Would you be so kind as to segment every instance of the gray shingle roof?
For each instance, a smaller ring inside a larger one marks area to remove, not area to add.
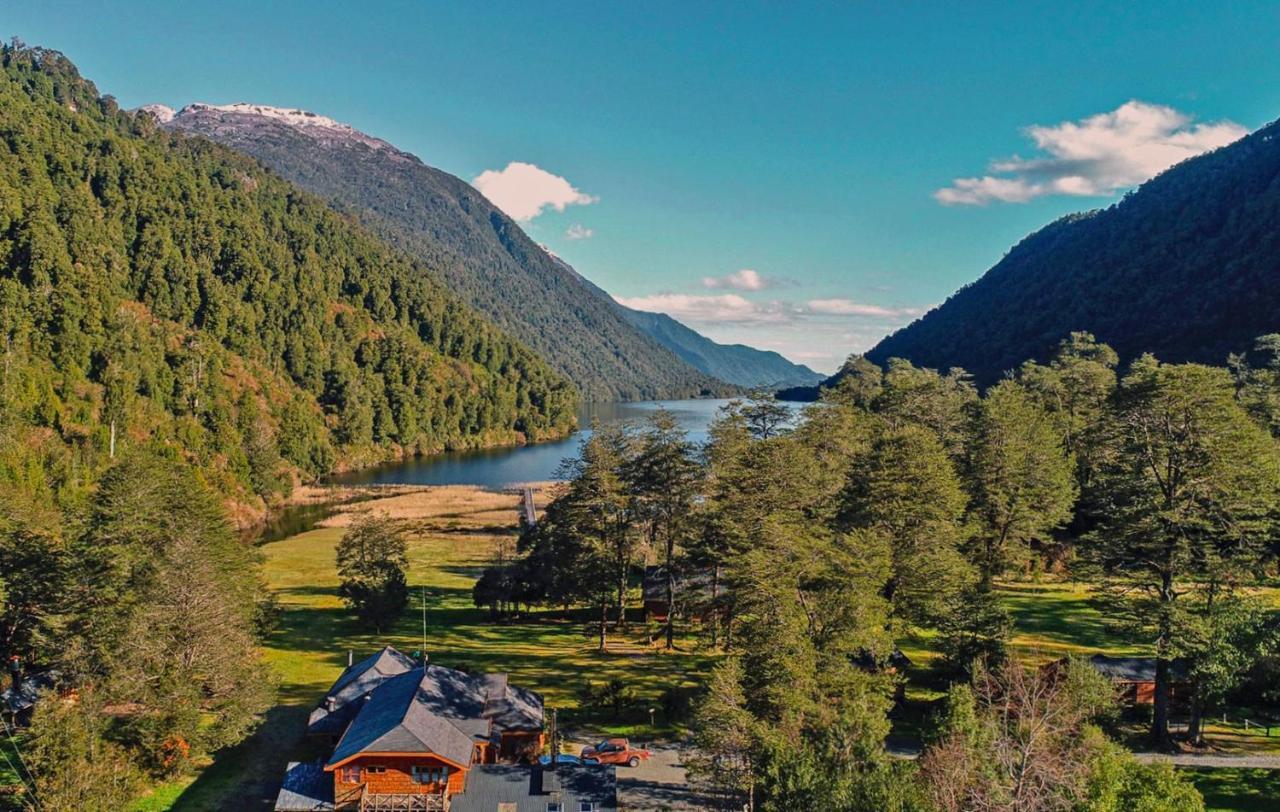
[[[483,739],[487,734],[488,722],[478,717],[483,701],[477,702],[474,714],[469,718],[456,715],[459,711],[446,715],[448,708],[440,699],[440,683],[428,669],[418,668],[387,680],[373,691],[339,742],[329,762],[332,766],[360,753],[393,752],[432,752],[451,762],[463,765],[469,764],[477,732]],[[464,693],[460,706],[465,709],[468,704]]]
[[[310,715],[308,723],[308,734],[318,734],[341,735],[363,704],[366,698],[376,687],[389,678],[410,671],[417,665],[413,660],[388,645],[380,651],[345,669],[326,696]]]
[[[1089,657],[1090,664],[1100,673],[1115,681],[1128,682],[1154,682],[1156,677],[1156,662],[1155,658],[1131,657],[1114,657],[1100,654]],[[1170,677],[1175,680],[1185,679],[1186,671],[1186,661],[1181,659],[1176,659],[1171,662]]]
[[[506,674],[475,675],[435,665],[413,667],[412,661],[390,647],[345,671],[327,697],[349,700],[320,716],[330,705],[323,702],[313,715],[309,731],[343,734],[328,764],[334,765],[362,752],[432,752],[457,764],[468,765],[475,742],[490,741],[496,732],[541,730],[544,717],[542,696],[532,691],[509,684]],[[407,665],[411,667],[388,677],[387,672]]]
[[[548,802],[559,801],[566,812],[577,812],[582,801],[593,802],[596,812],[615,812],[617,807],[616,773],[613,765],[560,765],[554,773],[542,766],[477,765],[467,775],[464,791],[450,799],[451,812],[494,812],[500,803],[515,805],[515,812],[546,812]]]
[[[489,674],[484,676],[486,692],[486,702],[484,715],[493,722],[494,727],[501,731],[534,730],[541,730],[544,724],[544,704],[542,696],[534,691],[510,684],[505,674]]]
[[[328,812],[334,809],[333,792],[334,788],[333,777],[324,771],[322,764],[313,762],[289,762],[287,769],[274,809],[278,812]]]

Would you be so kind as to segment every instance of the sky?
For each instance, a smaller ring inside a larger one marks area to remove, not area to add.
[[[922,3],[484,2],[150,2],[41,0],[0,5],[0,34],[62,51],[121,105],[249,102],[306,109],[358,127],[473,183],[541,242],[615,297],[636,308],[667,312],[715,339],[772,349],[826,373],[978,277],[1022,237],[1064,214],[1109,205],[1134,186],[1179,160],[1230,141],[1280,116],[1280,7],[1272,3]]]

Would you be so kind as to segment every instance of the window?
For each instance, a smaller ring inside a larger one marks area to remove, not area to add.
[[[563,812],[563,808],[561,803],[557,802],[549,802],[546,806],[546,812]]]
[[[427,766],[419,766],[415,765],[411,767],[411,777],[414,783],[421,784],[425,784],[446,783],[449,775],[449,767]]]
[[[371,765],[364,768],[367,773],[376,774],[381,774],[386,772],[386,767],[382,765]]]
[[[581,801],[579,804],[579,812],[595,812],[595,806],[593,802],[589,801]]]
[[[340,780],[345,783],[359,783],[361,780],[361,768],[357,766],[343,766],[340,771]]]

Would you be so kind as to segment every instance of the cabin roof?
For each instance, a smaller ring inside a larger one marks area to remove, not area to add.
[[[308,723],[308,733],[341,735],[373,690],[389,678],[412,670],[417,664],[411,659],[389,645],[378,652],[346,668],[317,707],[311,712]]]
[[[1156,678],[1156,658],[1132,657],[1116,657],[1098,654],[1090,657],[1089,662],[1097,671],[1115,681],[1124,682],[1154,682]],[[1171,677],[1176,680],[1184,679],[1186,672],[1186,661],[1176,658],[1171,664]]]
[[[328,763],[331,768],[361,753],[429,752],[457,765],[469,766],[474,743],[489,740],[494,731],[541,729],[543,722],[543,704],[541,696],[532,691],[510,685],[505,674],[475,675],[435,665],[426,665],[384,680],[372,690],[344,733]]]
[[[548,766],[478,765],[467,774],[464,791],[450,798],[451,812],[492,812],[501,804],[514,804],[514,812],[545,812],[548,801],[559,801],[565,810],[576,812],[579,802],[588,801],[593,803],[597,812],[612,812],[617,809],[616,770],[612,765],[560,765],[553,771]]]
[[[324,771],[322,764],[314,762],[289,762],[274,809],[280,812],[327,812],[334,809],[334,785],[332,777]]]

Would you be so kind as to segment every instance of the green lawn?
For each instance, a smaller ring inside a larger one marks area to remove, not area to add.
[[[1207,812],[1272,812],[1280,808],[1280,770],[1238,769],[1184,769],[1194,782],[1204,797]]]
[[[393,629],[380,635],[359,626],[337,596],[338,581],[334,565],[335,546],[343,531],[339,528],[321,528],[263,546],[265,576],[281,604],[281,621],[267,643],[265,656],[279,684],[279,702],[255,737],[221,754],[195,778],[163,786],[140,802],[137,810],[258,808],[274,798],[274,786],[287,761],[318,757],[301,739],[307,714],[346,665],[349,650],[357,660],[388,643],[408,653],[422,647],[420,590],[427,589],[427,650],[432,662],[474,671],[509,672],[512,681],[542,692],[549,707],[560,708],[562,721],[612,733],[643,737],[671,733],[659,711],[657,729],[649,728],[647,707],[661,708],[657,701],[667,687],[696,685],[715,660],[691,639],[679,640],[682,650],[672,654],[645,645],[643,624],[636,624],[630,636],[611,642],[611,652],[600,655],[581,618],[563,620],[556,611],[539,611],[519,622],[493,623],[486,611],[473,607],[470,588],[501,542],[511,543],[516,517],[516,497],[470,489],[446,489],[424,510],[407,497],[397,501],[391,512],[405,519],[413,531],[409,552],[413,606]],[[599,684],[615,676],[623,679],[633,696],[626,713],[614,720],[607,711],[578,709],[577,690],[587,681]]]
[[[708,671],[716,659],[692,638],[682,639],[680,652],[669,654],[645,644],[645,628],[639,624],[604,655],[598,653],[582,616],[564,620],[555,610],[538,611],[518,622],[497,622],[471,604],[471,586],[500,544],[511,545],[517,513],[515,495],[449,487],[348,507],[344,510],[385,509],[412,528],[409,575],[414,605],[394,628],[381,636],[357,625],[338,597],[334,551],[343,529],[328,526],[264,545],[264,572],[282,607],[281,619],[264,652],[279,687],[279,701],[255,737],[221,754],[194,778],[160,787],[135,807],[140,810],[203,810],[269,807],[286,761],[320,757],[301,741],[307,713],[346,664],[349,650],[358,659],[389,643],[409,653],[422,646],[420,590],[427,589],[427,650],[433,662],[474,671],[505,671],[516,682],[540,691],[566,724],[642,738],[677,732],[658,713],[658,728],[650,728],[647,711],[670,686],[692,688]],[[1083,585],[1065,583],[1004,583],[999,589],[1016,622],[1012,647],[1025,662],[1042,663],[1070,654],[1138,655],[1147,652],[1106,626]],[[902,648],[914,662],[905,706],[895,724],[896,736],[915,737],[933,702],[946,690],[927,667],[937,654],[930,635],[902,639]],[[614,676],[624,680],[632,696],[623,715],[615,720],[606,710],[578,708],[578,689],[587,681],[601,684]],[[1249,791],[1280,796],[1268,778],[1243,771],[1236,778],[1206,776],[1205,791],[1219,793],[1221,809],[1254,809],[1228,799],[1247,798]],[[1272,592],[1279,607],[1280,591]]]

